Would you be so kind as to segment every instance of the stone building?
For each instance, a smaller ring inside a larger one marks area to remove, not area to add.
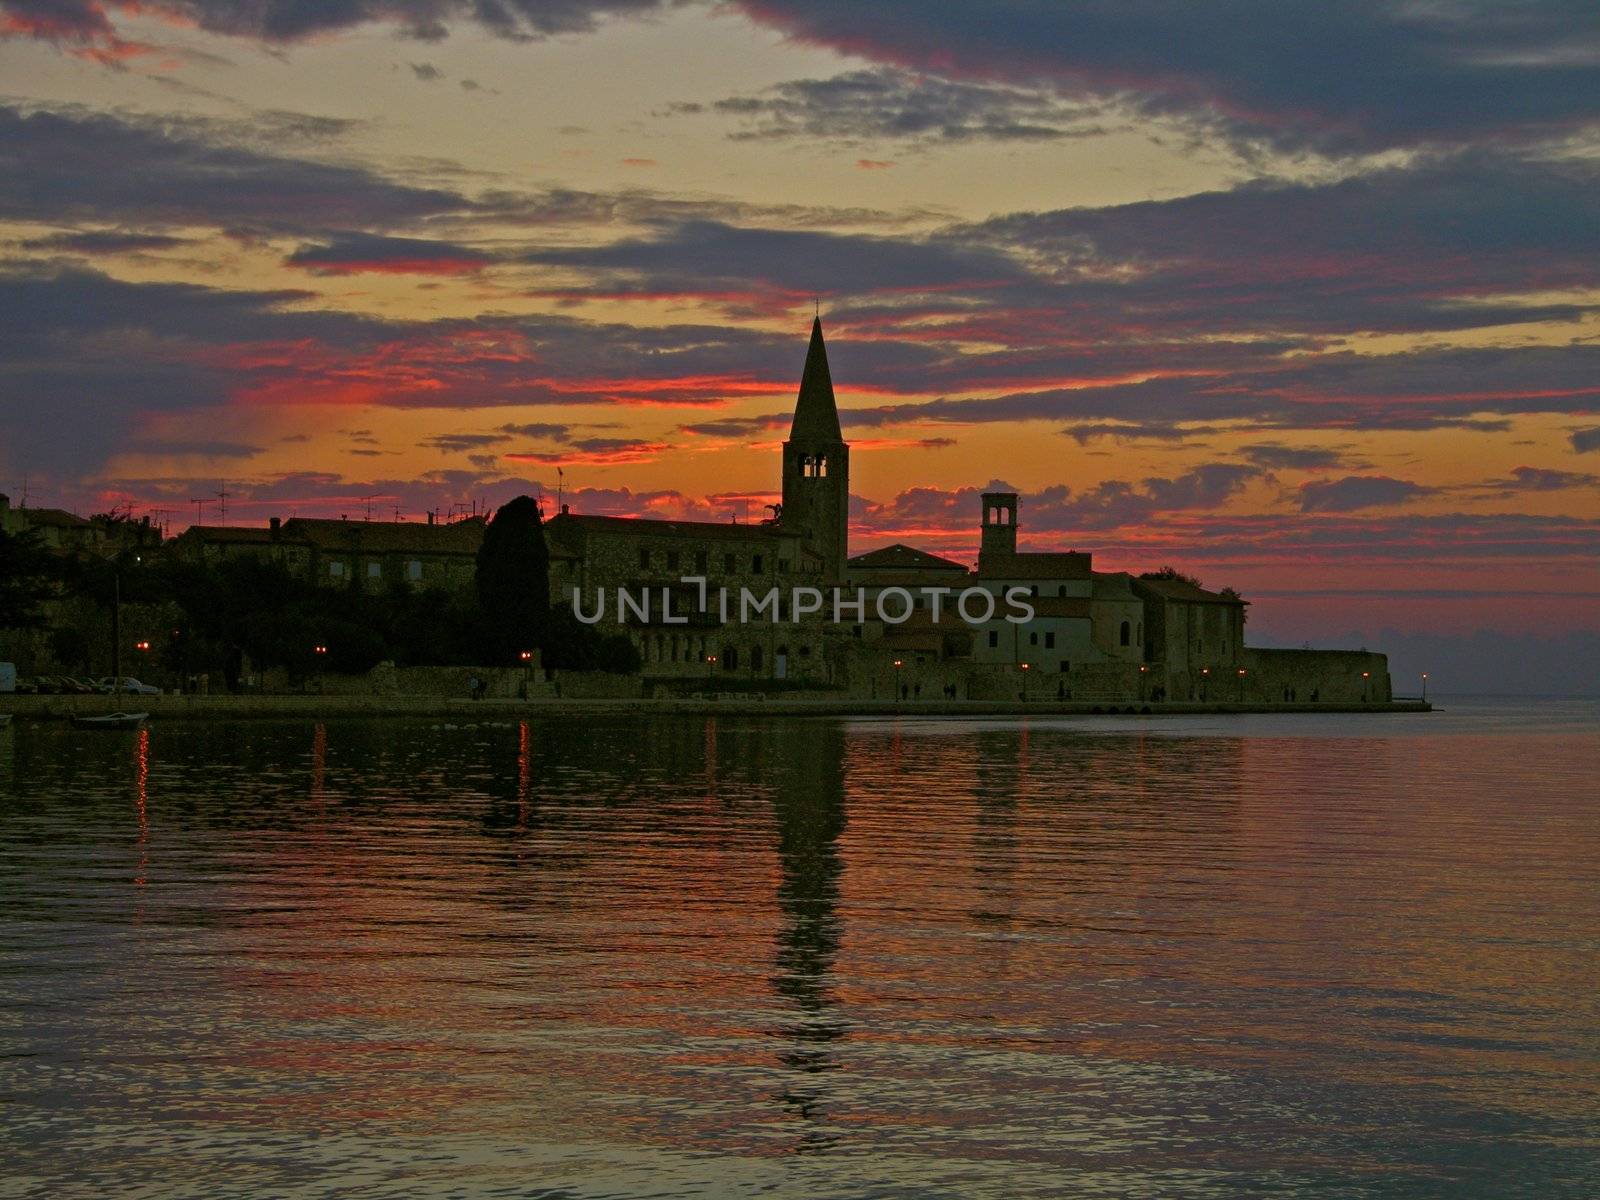
[[[295,576],[325,586],[357,586],[374,592],[399,581],[415,588],[459,590],[474,586],[476,555],[486,527],[483,518],[473,517],[451,523],[381,522],[306,518],[272,519],[267,528],[193,525],[172,541],[172,552],[191,559],[212,564],[245,557],[280,562]]]
[[[849,449],[842,437],[820,320],[813,324],[790,433],[782,452],[781,502],[768,520],[755,523],[678,521],[613,517],[574,513],[566,505],[543,525],[550,554],[551,601],[572,603],[581,618],[627,634],[639,648],[647,677],[723,680],[837,680],[838,655],[828,649],[835,628],[817,616],[791,622],[790,597],[795,587],[827,588],[846,579]],[[776,592],[776,607],[743,603],[745,592],[762,599]]]

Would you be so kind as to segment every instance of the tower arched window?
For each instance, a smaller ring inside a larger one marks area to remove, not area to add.
[[[1131,639],[1131,629],[1130,622],[1124,620],[1120,626],[1120,645],[1125,647],[1130,645]]]

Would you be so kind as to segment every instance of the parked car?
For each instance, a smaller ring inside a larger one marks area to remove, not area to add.
[[[63,676],[62,680],[66,686],[64,689],[78,694],[97,694],[100,690],[98,684],[91,678]]]
[[[137,695],[161,695],[161,688],[144,684],[132,677],[122,677],[120,690],[117,686],[117,677],[106,677],[98,681],[99,690],[108,694],[119,691],[123,693]]]

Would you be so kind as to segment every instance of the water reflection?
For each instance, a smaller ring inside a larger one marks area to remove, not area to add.
[[[845,1035],[847,1026],[838,1014],[832,972],[842,936],[839,910],[842,863],[837,843],[845,827],[844,771],[846,748],[842,731],[834,724],[808,729],[797,761],[783,773],[773,796],[780,875],[777,899],[782,918],[775,959],[774,989],[790,1009],[791,1018],[781,1026],[779,1060],[794,1073],[782,1091],[782,1101],[801,1119],[811,1124],[825,1118],[825,1094],[820,1076],[837,1068],[830,1048]],[[834,1138],[815,1126],[805,1129],[795,1147],[796,1152],[818,1151],[830,1145]]]
[[[710,720],[154,725],[141,737],[32,726],[0,733],[0,1150],[18,1194],[69,1194],[88,1177],[114,1192],[193,1196],[392,1193],[395,1178],[416,1195],[1138,1196],[1579,1196],[1600,1170],[1600,890],[1594,730],[1446,738],[1158,736],[1141,727],[1098,737],[1045,722],[769,721]]]

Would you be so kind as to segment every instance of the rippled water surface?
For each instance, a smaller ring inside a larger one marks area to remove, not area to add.
[[[961,721],[630,718],[445,726],[424,722],[160,723],[135,734],[33,724],[0,731],[0,1196],[617,1196],[1592,1197],[1600,1193],[1600,732],[1593,704],[1476,702],[1426,716]]]

